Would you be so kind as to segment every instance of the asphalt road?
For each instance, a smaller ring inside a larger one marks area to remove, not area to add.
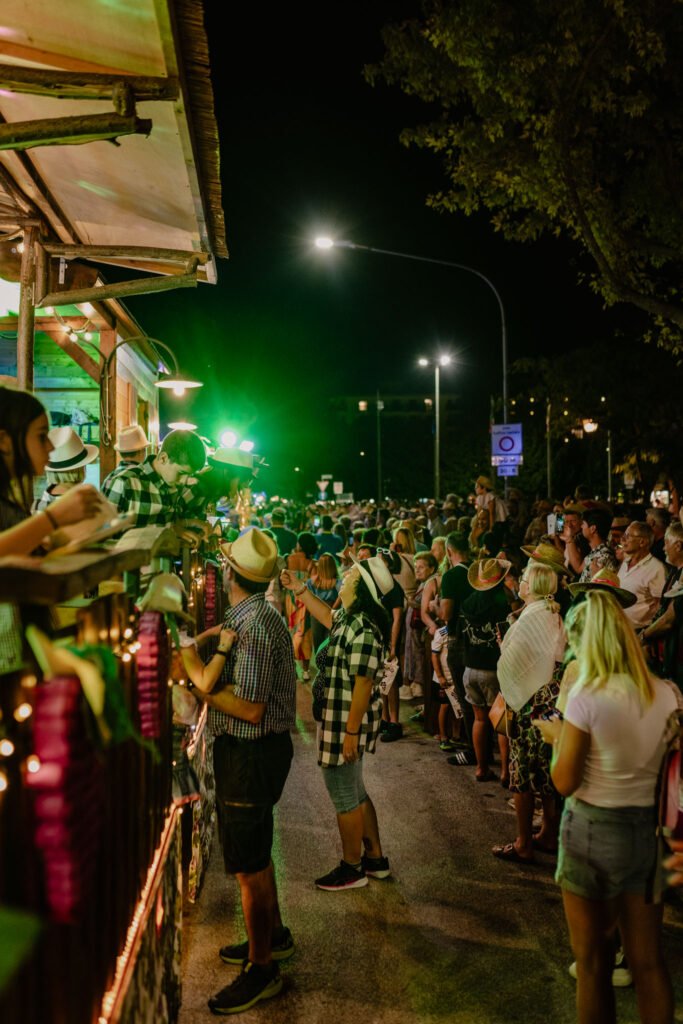
[[[532,867],[499,863],[490,853],[493,844],[515,838],[514,815],[498,783],[477,784],[473,769],[449,767],[436,742],[412,725],[403,741],[379,745],[377,754],[366,758],[365,782],[378,810],[382,840],[394,874],[388,881],[371,880],[365,889],[336,893],[316,891],[312,880],[335,866],[341,855],[334,814],[316,764],[315,727],[309,713],[310,697],[300,686],[298,731],[294,735],[295,759],[277,814],[274,855],[283,917],[295,936],[296,955],[281,967],[286,984],[280,997],[260,1004],[239,1018],[278,1024],[433,1024],[569,1024],[574,1021],[575,984],[566,972],[571,958],[558,888],[553,881],[554,860],[543,854]],[[221,945],[244,938],[237,885],[223,873],[220,852],[216,848],[199,902],[186,910],[183,939],[183,1003],[179,1024],[198,1024],[212,1019],[205,1000],[230,981],[237,968],[223,965],[216,952]],[[683,1021],[683,902],[677,897],[667,905],[665,936],[667,958],[677,992],[677,1021]],[[617,991],[618,1021],[631,1023],[638,1020],[633,989]]]

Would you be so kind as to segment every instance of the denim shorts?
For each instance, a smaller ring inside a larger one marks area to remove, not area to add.
[[[342,763],[335,766],[327,766],[322,768],[323,779],[335,809],[338,814],[348,813],[354,810],[368,798],[363,781],[363,757],[355,762]]]
[[[464,672],[463,681],[467,701],[474,706],[481,707],[491,707],[500,691],[500,687],[495,670],[488,670],[466,667]]]
[[[656,833],[656,807],[635,807],[605,808],[593,806],[570,796],[565,805],[561,820],[558,862],[555,879],[562,888],[586,899],[609,900],[623,893],[641,894],[651,902],[658,902],[660,895],[658,877],[659,844]]]

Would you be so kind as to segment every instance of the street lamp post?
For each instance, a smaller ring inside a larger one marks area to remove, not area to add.
[[[507,422],[508,393],[507,370],[507,341],[505,311],[501,297],[493,282],[483,273],[470,266],[456,262],[417,255],[358,244],[348,240],[337,240],[326,236],[322,236],[315,239],[315,244],[317,248],[325,250],[333,248],[343,248],[396,257],[405,259],[463,270],[476,276],[488,286],[495,296],[499,309],[501,328],[502,393],[503,397],[503,421]]]
[[[434,386],[435,392],[435,437],[434,460],[434,500],[438,502],[440,495],[440,367],[449,365],[451,361],[451,357],[447,355],[443,355],[431,360],[424,358],[420,358],[417,363],[423,367],[427,367],[433,363],[435,380]]]

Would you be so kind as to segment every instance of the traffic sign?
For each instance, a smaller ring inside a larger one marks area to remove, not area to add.
[[[322,474],[321,476],[322,480],[327,481],[333,480],[333,474]]]
[[[491,453],[492,457],[501,457],[517,455],[522,455],[523,446],[522,441],[522,427],[521,423],[514,423],[510,424],[493,424],[491,427]]]
[[[518,465],[497,465],[497,476],[502,477],[518,476],[519,469]]]
[[[336,495],[340,495],[344,493],[344,487],[342,481],[333,481],[333,493]]]
[[[330,477],[328,478],[324,478],[320,480],[316,481],[318,487],[321,492],[325,492],[329,482]]]
[[[523,455],[514,455],[500,456],[492,455],[491,460],[491,464],[494,466],[517,466],[523,463]]]

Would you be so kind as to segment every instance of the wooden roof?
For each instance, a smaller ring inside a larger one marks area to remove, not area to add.
[[[177,98],[139,100],[137,117],[153,121],[150,136],[132,135],[120,137],[118,146],[103,140],[80,145],[49,145],[20,152],[0,151],[0,212],[6,217],[14,209],[25,216],[35,208],[61,242],[102,246],[141,246],[206,254],[199,267],[200,280],[216,281],[214,257],[227,257],[220,187],[218,143],[201,0],[2,0],[0,7],[0,62],[21,67],[132,76],[153,76],[169,82],[169,92]],[[0,88],[0,116],[9,123],[110,112],[112,100],[69,98],[15,91]],[[140,268],[140,261],[116,258],[116,264]],[[145,268],[177,273],[177,269],[158,264]]]

